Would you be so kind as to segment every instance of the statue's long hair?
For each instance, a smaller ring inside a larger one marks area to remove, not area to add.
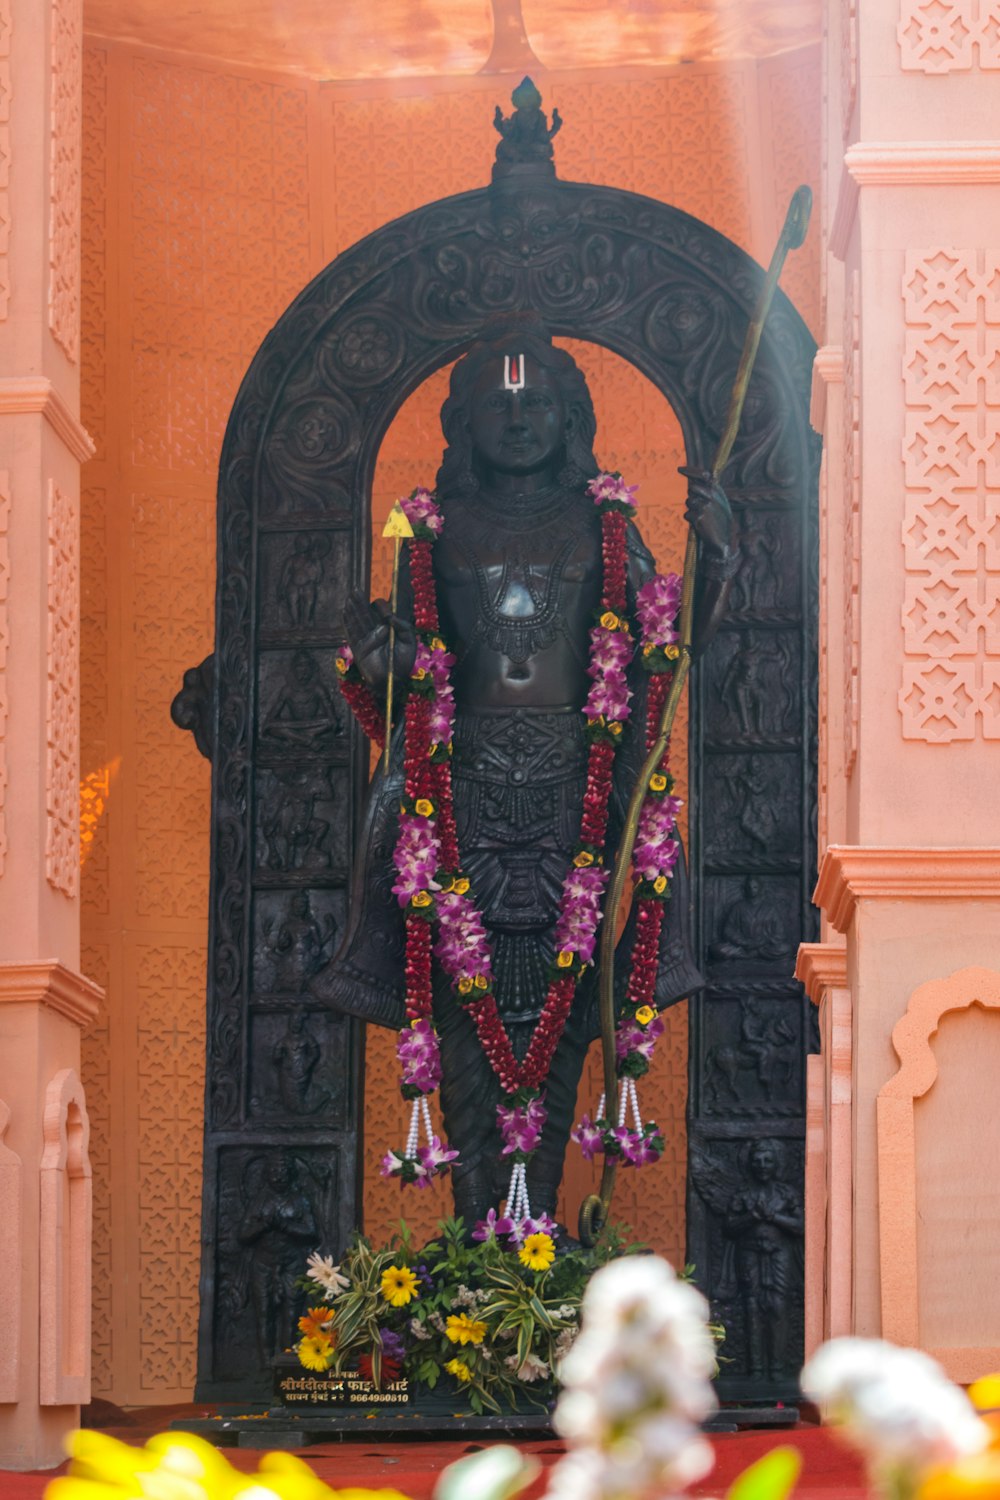
[[[442,407],[441,420],[446,446],[437,478],[437,492],[440,497],[467,496],[480,488],[480,478],[476,471],[469,420],[469,404],[477,378],[485,363],[509,354],[523,354],[555,375],[566,411],[568,427],[564,463],[558,479],[566,488],[577,488],[599,471],[593,449],[597,424],[591,397],[582,371],[568,352],[553,345],[551,334],[536,312],[502,314],[486,324],[481,337],[453,368],[448,397]]]

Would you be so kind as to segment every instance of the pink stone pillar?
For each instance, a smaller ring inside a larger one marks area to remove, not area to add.
[[[847,983],[846,952],[841,941],[801,945],[795,974],[819,1010],[821,1055],[808,1058],[807,1096],[806,1231],[806,1357],[824,1340],[851,1332],[853,1256],[852,1071],[851,993]]]
[[[830,1018],[824,1024],[825,1153],[829,1187],[851,1181],[854,1203],[828,1201],[828,1331],[894,1335],[902,1324],[885,1318],[881,1291],[892,1283],[893,1233],[883,1208],[900,1186],[886,1183],[888,1146],[879,1169],[877,1106],[901,1066],[893,1039],[914,995],[958,970],[1000,970],[1000,804],[993,794],[1000,747],[1000,558],[995,519],[1000,508],[1000,164],[995,115],[1000,66],[995,6],[979,0],[829,0],[826,6],[823,225],[825,325],[814,374],[814,420],[825,436],[821,576],[820,904],[828,944],[843,934],[846,990],[822,980],[818,950],[804,950],[799,969]],[[941,1130],[955,1143],[975,1138],[954,1102],[986,1097],[993,1087],[985,1070],[1000,1019],[974,1006],[959,1009],[941,1054],[972,1069],[964,1090],[943,1077],[914,1101],[913,1197],[919,1203],[940,1170]],[[963,1299],[929,1296],[907,1327],[925,1347],[969,1348]],[[937,1288],[946,1256],[953,1256],[951,1285],[968,1286],[964,1226],[956,1222],[953,1245],[922,1235],[921,1285]],[[850,1064],[850,1170],[839,1171],[833,1109],[838,1074],[846,1085],[845,1045]],[[993,1213],[995,1167],[983,1148],[981,1213]],[[981,1048],[968,1046],[974,1027],[982,1028]]]
[[[62,1436],[77,1422],[80,1403],[89,1399],[90,1193],[86,1107],[78,1077],[80,1028],[94,1019],[100,992],[79,975],[79,467],[93,449],[79,421],[81,0],[0,0],[0,1225],[0,1467],[27,1469],[60,1462]]]

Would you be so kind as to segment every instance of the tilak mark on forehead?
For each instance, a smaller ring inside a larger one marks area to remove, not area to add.
[[[525,385],[525,363],[523,354],[504,355],[504,389],[513,392],[522,390]]]

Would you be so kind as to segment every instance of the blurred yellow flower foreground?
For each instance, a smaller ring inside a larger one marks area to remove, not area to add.
[[[156,1435],[142,1448],[136,1448],[96,1431],[75,1431],[66,1441],[71,1461],[70,1474],[50,1481],[43,1500],[125,1500],[129,1497],[152,1500],[409,1500],[393,1489],[372,1490],[353,1488],[335,1491],[321,1481],[307,1464],[288,1452],[275,1452],[264,1455],[256,1472],[242,1473],[233,1468],[219,1450],[197,1435],[178,1433]]]

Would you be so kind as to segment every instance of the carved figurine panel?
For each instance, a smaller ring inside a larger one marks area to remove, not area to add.
[[[712,756],[710,767],[715,794],[704,803],[703,818],[705,863],[714,871],[727,872],[734,868],[781,869],[798,864],[801,852],[802,767],[797,754],[746,753]]]
[[[336,1218],[335,1207],[342,1177],[339,1154],[328,1147],[221,1147],[206,1175],[211,1182],[216,1207],[215,1220],[218,1271],[213,1292],[216,1333],[210,1379],[220,1393],[265,1396],[271,1387],[270,1360],[291,1342],[299,1312],[300,1294],[294,1286],[312,1249],[325,1241]]]
[[[262,638],[275,643],[286,639],[310,641],[311,637],[336,635],[340,631],[342,603],[348,588],[349,550],[344,544],[347,539],[338,531],[311,529],[275,532],[262,536],[260,551],[260,626]]]
[[[348,769],[318,762],[290,762],[259,769],[255,779],[256,833],[254,848],[258,881],[286,883],[289,876],[304,884],[325,877],[346,878],[350,835],[351,793]]]
[[[689,1219],[702,1253],[697,1280],[710,1289],[713,1310],[726,1327],[725,1366],[718,1384],[724,1399],[751,1399],[766,1391],[772,1399],[794,1400],[797,1395],[797,1373],[801,1363],[804,1325],[803,1198],[804,1145],[800,1136],[787,1134],[789,1127],[783,1124],[780,1135],[755,1126],[752,1133],[730,1138],[694,1133],[689,1142]]]
[[[701,668],[705,681],[705,732],[707,744],[718,748],[739,745],[796,749],[802,739],[797,706],[801,695],[802,643],[798,631],[783,629],[768,630],[749,626],[743,629],[724,631],[705,658]]]
[[[743,969],[756,973],[763,967],[789,977],[793,969],[799,939],[800,919],[799,905],[800,883],[797,877],[755,873],[705,876],[701,888],[702,920],[702,947],[706,972],[721,977]]]
[[[706,1118],[768,1118],[801,1116],[804,1110],[804,1075],[803,1000],[801,996],[775,996],[765,984],[754,984],[737,996],[710,994],[703,1003],[701,1031],[699,1041],[702,1112]]]
[[[295,1126],[309,1120],[333,1128],[349,1128],[349,1114],[353,1093],[353,1080],[346,1078],[341,1063],[347,1044],[348,1022],[321,1009],[310,1010],[297,1001],[277,1011],[256,1005],[250,1017],[250,1057],[248,1111],[250,1118],[258,1123]]]
[[[344,927],[346,912],[346,894],[343,888],[317,889],[302,886],[290,889],[257,890],[253,904],[252,990],[256,997],[301,996],[311,980],[331,958]]]
[[[258,740],[261,753],[275,759],[294,755],[311,754],[327,758],[337,753],[344,754],[347,711],[335,684],[334,649],[316,650],[302,646],[292,650],[261,652],[259,664],[259,697]]]

